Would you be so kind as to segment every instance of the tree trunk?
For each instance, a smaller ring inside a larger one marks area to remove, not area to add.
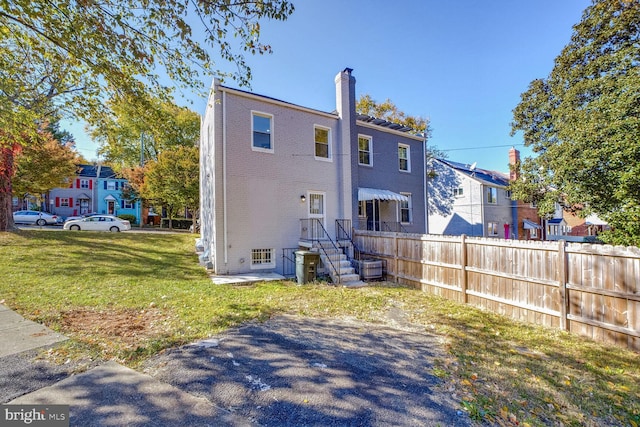
[[[14,226],[12,208],[12,190],[11,179],[13,174],[14,162],[14,156],[13,147],[2,147],[0,150],[0,231],[6,231],[13,230]]]

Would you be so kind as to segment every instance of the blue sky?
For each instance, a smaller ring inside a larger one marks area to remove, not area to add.
[[[510,138],[511,112],[532,79],[547,77],[553,66],[553,61],[570,39],[573,25],[579,22],[590,0],[398,0],[292,0],[297,10],[286,22],[263,22],[261,39],[273,47],[272,55],[247,57],[253,73],[251,91],[308,107],[328,111],[335,110],[334,76],[345,67],[354,68],[357,96],[368,94],[381,103],[388,97],[405,113],[430,118],[433,134],[429,143],[447,152],[449,160],[467,163],[477,162],[478,167],[508,172],[508,149],[513,144],[525,155],[529,154],[519,135]],[[96,146],[75,127],[69,130],[77,136],[77,148],[87,158],[94,159]],[[199,113],[204,113],[205,100],[194,96],[192,108]],[[226,85],[235,86],[230,80]]]

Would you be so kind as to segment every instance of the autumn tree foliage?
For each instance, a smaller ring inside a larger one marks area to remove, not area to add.
[[[75,175],[76,169],[77,156],[72,147],[72,142],[60,142],[47,128],[40,130],[36,137],[38,141],[30,141],[19,146],[14,156],[15,168],[12,184],[14,196],[23,197],[28,194],[34,195],[38,198],[52,189],[58,187],[66,187],[70,181]]]
[[[193,146],[180,146],[161,152],[157,160],[149,162],[145,167],[144,182],[141,189],[141,194],[143,198],[162,205],[167,209],[169,220],[169,227],[171,227],[171,219],[179,208],[186,207],[194,211],[199,207],[199,147]]]
[[[197,0],[186,2],[174,0],[126,0],[116,1],[56,0],[0,0],[0,130],[0,226],[0,232],[13,226],[10,212],[11,176],[14,148],[24,134],[35,135],[39,124],[64,113],[91,123],[108,108],[106,100],[124,96],[133,102],[148,94],[167,99],[173,88],[188,88],[202,91],[213,75],[234,78],[242,85],[247,85],[252,73],[245,59],[246,54],[271,53],[271,47],[260,40],[260,20],[284,20],[295,10],[288,0],[251,0],[240,2],[230,2],[226,0]],[[235,66],[236,72],[223,72],[217,58]]]
[[[636,0],[596,0],[584,11],[581,22],[575,25],[571,40],[556,59],[554,67],[547,78],[534,80],[521,96],[521,101],[513,112],[512,133],[522,132],[525,145],[533,149],[535,157],[525,158],[518,167],[520,179],[512,185],[513,194],[518,199],[536,202],[542,214],[550,214],[557,202],[567,209],[579,210],[583,216],[595,212],[613,227],[613,232],[600,236],[608,242],[640,246],[640,3]]]
[[[428,137],[431,131],[429,119],[419,116],[415,116],[409,115],[402,111],[388,98],[383,102],[378,102],[369,95],[365,94],[360,96],[356,103],[356,109],[357,113],[370,116],[376,118],[403,125],[413,129],[415,133],[425,133]]]

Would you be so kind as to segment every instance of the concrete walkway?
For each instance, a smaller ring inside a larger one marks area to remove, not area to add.
[[[0,304],[0,358],[10,355],[17,354],[29,350],[45,346],[49,346],[63,341],[67,339],[64,335],[59,334],[44,326],[26,319],[5,306]]]
[[[70,405],[70,426],[247,426],[252,425],[249,421],[217,407],[205,398],[197,397],[151,377],[113,362],[108,362],[80,374],[73,374],[39,359],[37,349],[51,347],[68,338],[34,322],[27,320],[4,305],[0,305],[0,393],[3,404],[38,405]],[[6,422],[3,411],[0,415],[0,426]],[[23,395],[13,399],[7,396]]]

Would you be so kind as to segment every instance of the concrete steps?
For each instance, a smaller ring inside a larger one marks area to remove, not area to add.
[[[341,248],[336,248],[332,242],[316,242],[313,247],[319,252],[321,260],[329,275],[334,283],[347,287],[357,287],[366,286],[366,283],[362,282],[359,275],[355,271],[350,261]]]

